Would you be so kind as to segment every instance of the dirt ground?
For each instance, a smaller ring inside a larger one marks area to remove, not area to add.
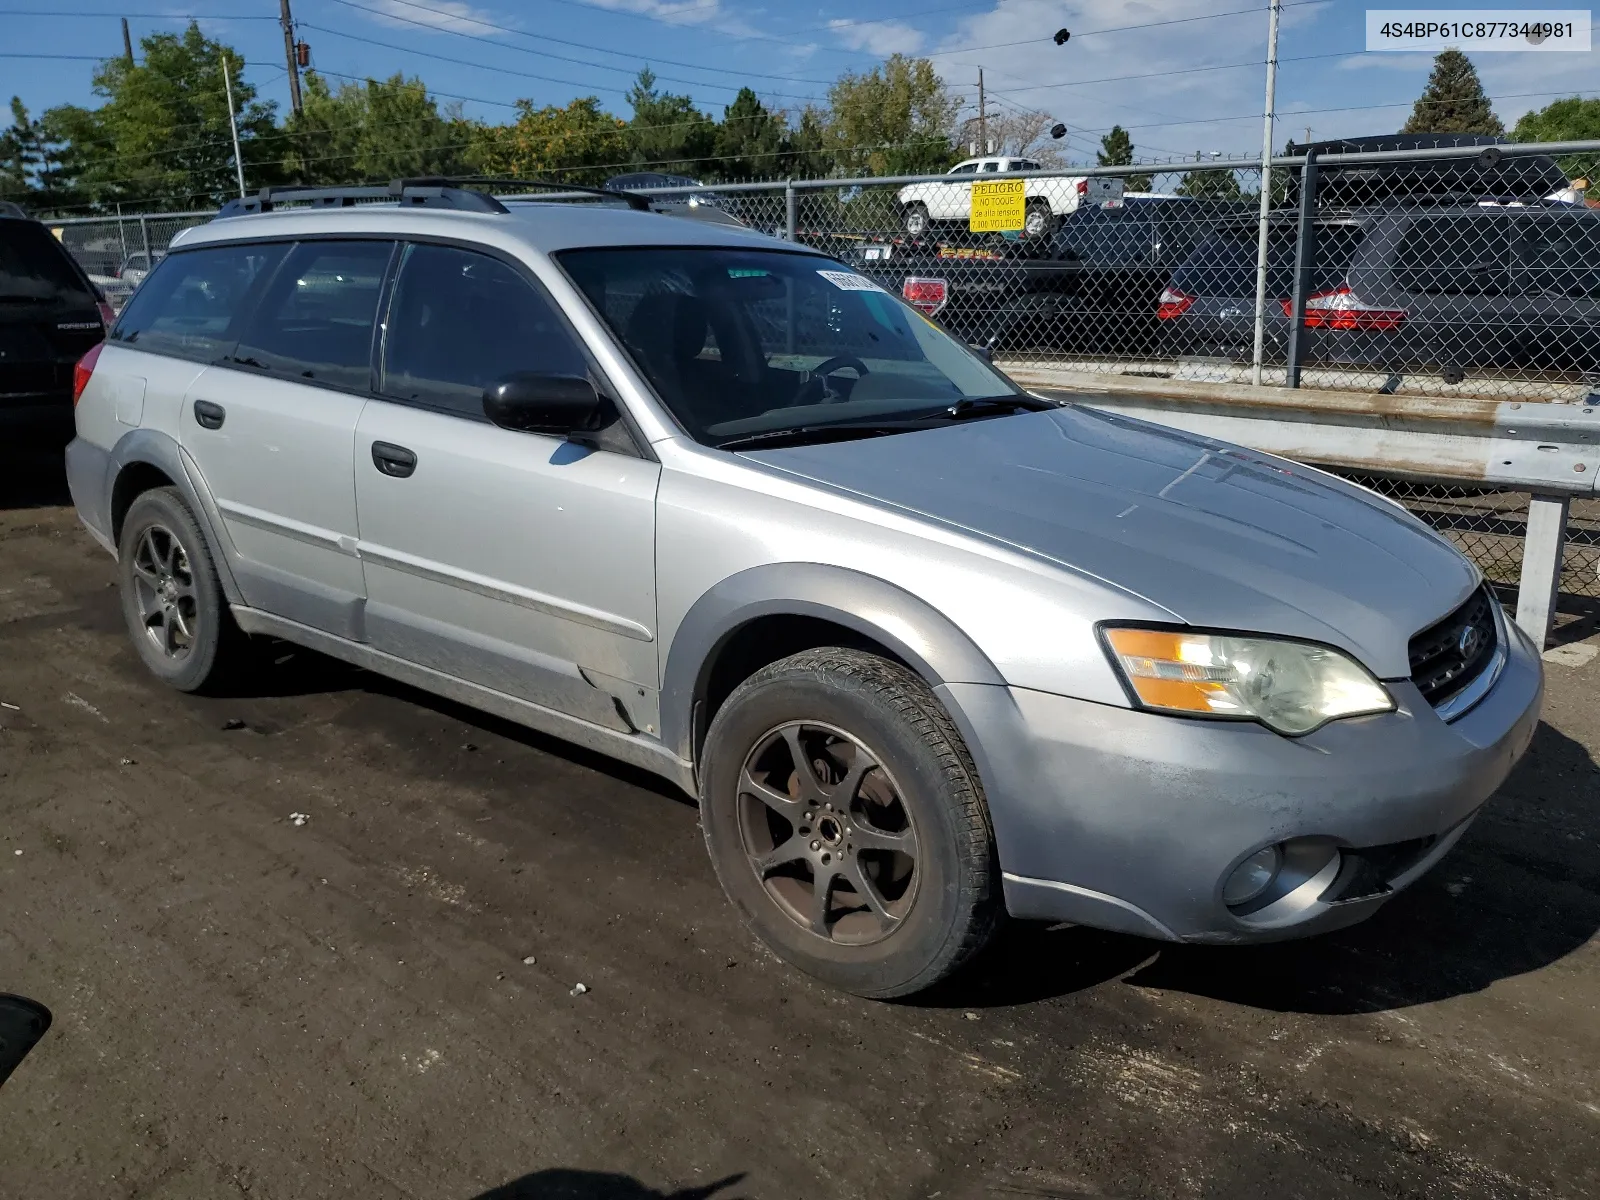
[[[238,697],[199,699],[163,690],[139,668],[120,624],[111,561],[75,523],[53,454],[13,449],[0,470],[0,703],[0,785],[0,987],[45,1001],[57,1024],[0,1094],[0,1196],[20,1200],[357,1197],[618,1200],[658,1195],[953,1200],[1001,1197],[1572,1197],[1600,1195],[1600,659],[1581,641],[1550,665],[1546,722],[1516,775],[1438,870],[1360,929],[1262,950],[1177,948],[1082,929],[1017,927],[956,985],[912,1004],[872,1004],[815,985],[752,945],[723,903],[701,846],[694,805],[650,777],[383,680],[288,648]]]

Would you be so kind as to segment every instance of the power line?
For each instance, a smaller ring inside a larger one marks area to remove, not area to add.
[[[748,72],[739,71],[653,56],[640,55],[542,34],[536,34],[486,21],[476,17],[461,16],[454,19],[503,33],[632,59],[650,65],[657,63],[714,73],[748,77]],[[348,7],[439,32],[449,33],[528,53],[541,54],[545,53],[517,46],[509,46],[494,39],[483,38],[423,21],[415,21],[355,4],[347,0],[333,0]],[[763,74],[763,78],[797,82],[828,84],[832,80]],[[437,10],[413,0],[390,0],[390,2],[431,14]],[[632,70],[598,63],[589,63],[607,70]],[[688,80],[673,80],[695,86],[700,85]],[[563,59],[563,61],[586,62],[578,59]],[[547,57],[558,58],[562,56],[543,54]]]
[[[481,63],[403,46],[304,22],[297,22],[298,27],[377,46],[387,49],[460,65],[591,91],[597,91],[626,96],[626,90],[570,80]],[[781,98],[814,101],[821,99],[817,96],[770,93]],[[726,85],[697,84],[698,87],[712,87],[728,91],[738,90]]]

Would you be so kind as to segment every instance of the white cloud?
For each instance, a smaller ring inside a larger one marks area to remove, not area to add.
[[[411,0],[363,0],[372,7],[363,10],[377,23],[396,27],[415,28],[420,25],[447,32],[466,33],[481,36],[491,36],[503,29],[506,22],[461,0],[435,0],[426,6]]]
[[[829,22],[829,27],[839,43],[851,49],[868,51],[883,58],[896,53],[918,54],[927,42],[925,36],[921,31],[902,21],[890,19],[879,21],[852,21],[840,19]]]
[[[632,13],[657,18],[669,23],[687,25],[703,25],[726,15],[719,0],[583,0],[588,6]]]

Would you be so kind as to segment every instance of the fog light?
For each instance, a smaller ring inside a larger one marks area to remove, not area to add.
[[[1241,863],[1229,876],[1223,887],[1222,897],[1225,904],[1234,907],[1245,904],[1261,895],[1276,879],[1282,863],[1282,856],[1279,846],[1273,845],[1259,850]]]

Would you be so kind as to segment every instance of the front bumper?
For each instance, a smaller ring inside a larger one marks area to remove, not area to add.
[[[1527,747],[1538,721],[1543,684],[1541,662],[1530,641],[1508,623],[1508,658],[1496,684],[1475,707],[1450,724],[1442,720],[1409,682],[1390,685],[1400,707],[1392,714],[1334,722],[1303,738],[1288,739],[1253,723],[1186,720],[1016,688],[949,683],[939,689],[972,748],[989,799],[1009,909],[1014,916],[1072,922],[1169,940],[1226,943],[1278,940],[1326,931],[1361,921],[1444,856]],[[1298,889],[1296,902],[1242,915],[1222,902],[1222,886],[1232,869],[1256,849],[1293,839],[1327,848],[1337,866],[1327,877]]]

